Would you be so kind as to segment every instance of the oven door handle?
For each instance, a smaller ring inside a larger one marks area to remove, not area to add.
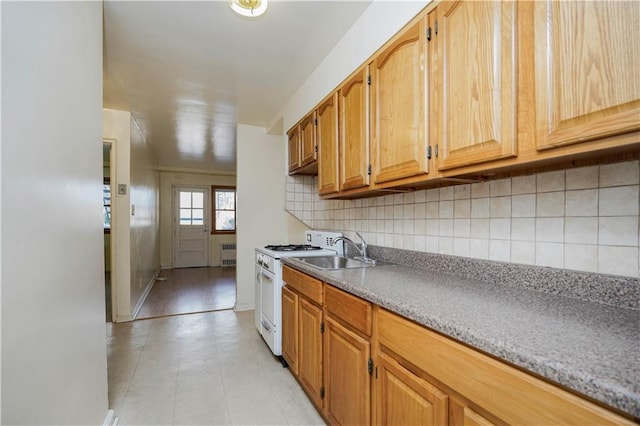
[[[269,332],[271,331],[271,327],[265,320],[261,320],[261,324],[265,329],[268,333]]]
[[[268,280],[273,281],[273,277],[269,274],[263,271],[262,270],[260,275]]]

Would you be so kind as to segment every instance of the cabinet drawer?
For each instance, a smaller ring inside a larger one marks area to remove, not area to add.
[[[371,336],[372,328],[372,304],[355,296],[349,294],[330,285],[325,284],[325,307],[330,316],[334,317],[343,321],[358,331],[368,336]]]
[[[379,308],[376,312],[380,345],[397,354],[468,400],[509,424],[535,425],[546,424],[634,424],[629,421],[592,403],[497,360],[429,330],[406,319]]]
[[[287,285],[317,304],[321,306],[323,299],[323,285],[321,281],[287,266],[283,266],[283,280]]]

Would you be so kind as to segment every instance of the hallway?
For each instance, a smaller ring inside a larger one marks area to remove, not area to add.
[[[107,325],[109,405],[120,419],[121,425],[258,424],[323,425],[323,421],[289,371],[272,355],[254,327],[252,311],[237,312],[227,310],[189,315],[184,315]]]
[[[235,304],[236,280],[236,267],[204,267],[202,268],[185,268],[162,270],[160,274],[160,279],[155,282],[136,318],[141,319],[154,318],[166,316],[213,311],[233,308]]]

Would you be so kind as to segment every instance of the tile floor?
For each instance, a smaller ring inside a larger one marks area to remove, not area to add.
[[[228,310],[168,317],[107,325],[109,397],[110,408],[114,409],[122,425],[209,425],[218,424],[251,425],[255,424],[324,425],[323,421],[289,371],[283,368],[259,336],[253,324],[253,311],[237,312]]]

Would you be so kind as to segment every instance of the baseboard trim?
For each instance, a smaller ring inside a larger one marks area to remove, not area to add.
[[[239,312],[243,311],[254,310],[254,304],[244,303],[236,303],[236,304],[233,309],[234,311]]]
[[[133,321],[135,319],[130,315],[121,316],[123,315],[117,315],[115,321],[116,323],[129,322]]]
[[[143,293],[136,304],[132,317],[134,321],[136,319],[143,305],[155,282],[161,271],[159,268],[155,273],[153,277],[147,284]]]
[[[112,409],[108,409],[107,413],[103,422],[103,426],[117,426],[119,423],[119,418],[115,416],[115,411]]]

